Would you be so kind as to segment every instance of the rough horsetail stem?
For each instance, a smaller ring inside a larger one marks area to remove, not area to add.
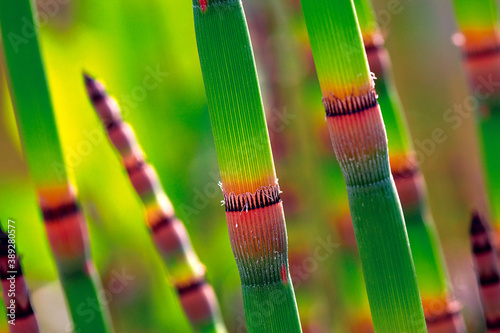
[[[366,285],[375,332],[426,332],[426,324],[400,203],[390,171],[386,133],[363,46],[362,38],[356,18],[353,1],[349,0],[301,0],[325,107],[328,125],[335,153],[340,164],[347,187],[349,203]]]
[[[272,155],[250,39],[241,0],[193,0],[195,28],[199,55],[220,171],[230,241],[240,274],[247,327],[250,332],[300,332],[301,328],[288,264],[287,239],[284,213]]]
[[[145,161],[145,155],[137,141],[134,131],[129,124],[123,121],[120,108],[115,100],[109,96],[102,83],[84,74],[85,83],[88,95],[100,119],[105,127],[110,140],[119,153],[130,180],[145,207],[147,221],[154,242],[171,276],[184,310],[194,330],[198,332],[226,332],[221,316],[217,300],[212,286],[207,283],[205,276],[205,268],[198,258],[192,247],[187,231],[184,225],[176,216],[172,205],[160,183],[154,167]]]
[[[96,307],[91,321],[87,315],[82,315],[81,307],[89,299],[98,299],[98,292],[100,285],[90,254],[89,237],[85,218],[77,202],[76,191],[68,179],[55,122],[52,105],[40,52],[38,37],[30,0],[0,1],[0,22],[5,64],[12,102],[14,106],[19,131],[28,167],[36,188],[48,239],[55,259],[75,329],[84,332],[92,332],[99,333],[108,331],[108,313],[102,304]]]
[[[479,0],[475,1],[463,0],[453,0],[460,32],[454,36],[454,41],[462,50],[465,71],[471,92],[475,98],[471,100],[471,105],[475,106],[477,120],[480,136],[487,188],[491,212],[492,224],[495,228],[496,232],[500,232],[500,171],[499,139],[500,117],[500,32],[498,28],[497,6],[495,0]],[[463,117],[463,113],[450,115],[450,120],[454,122],[454,126],[460,126]]]
[[[472,218],[470,233],[474,264],[477,274],[483,308],[486,320],[488,333],[500,333],[500,272],[496,252],[493,245],[488,224],[475,212]]]
[[[384,40],[379,27],[372,7],[371,0],[354,0],[358,19],[370,68],[377,79],[376,90],[388,137],[389,155],[391,170],[400,199],[404,215],[419,287],[429,332],[464,332],[465,329],[459,303],[452,299],[448,287],[446,270],[441,248],[428,203],[424,177],[420,170],[407,126],[402,106],[393,80],[389,55],[384,46]]]
[[[0,227],[0,274],[2,289],[2,295],[7,311],[7,319],[10,333],[38,333],[39,329],[36,316],[31,305],[29,292],[22,270],[19,258],[16,252],[17,248],[17,244],[13,241],[15,233],[15,226],[11,225],[11,221],[9,219],[9,234],[5,233]]]

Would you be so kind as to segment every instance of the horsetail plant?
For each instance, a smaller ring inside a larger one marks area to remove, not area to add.
[[[498,171],[500,167],[499,145],[500,111],[500,34],[498,26],[498,8],[495,0],[479,0],[475,1],[461,0],[453,0],[456,15],[460,31],[454,37],[455,43],[462,49],[464,66],[470,90],[475,98],[476,117],[480,135],[486,182],[491,212],[492,224],[495,228],[496,233],[500,232],[500,175]],[[459,124],[461,120],[459,115],[455,115],[451,120]]]
[[[488,333],[496,333],[500,332],[500,271],[497,256],[492,241],[488,224],[475,212],[472,217],[472,221],[470,230],[471,244],[472,248],[474,265],[476,269],[480,291],[481,298],[487,326]]]
[[[194,20],[199,55],[221,176],[221,184],[231,245],[240,274],[247,327],[249,332],[302,332],[288,264],[286,225],[279,187],[276,176],[250,39],[241,0],[193,0]]]
[[[29,292],[22,270],[18,255],[16,253],[16,247],[11,238],[0,227],[0,274],[3,300],[7,310],[7,319],[10,333],[38,333],[39,329],[36,316],[31,305]]]
[[[27,164],[36,189],[47,235],[57,266],[61,283],[63,287],[75,329],[84,332],[108,332],[108,313],[99,302],[93,311],[94,316],[91,320],[81,312],[81,307],[89,299],[97,300],[100,287],[95,268],[90,256],[89,237],[85,218],[79,207],[75,188],[68,179],[55,122],[51,100],[40,52],[37,32],[31,0],[20,0],[16,1],[0,1],[0,22],[5,64],[12,102],[16,113],[17,122]],[[30,32],[27,27],[34,29]],[[54,165],[61,166],[56,169]]]
[[[84,79],[88,95],[100,119],[107,131],[108,137],[120,155],[125,169],[133,186],[144,205],[149,229],[155,244],[171,276],[184,310],[195,332],[227,332],[221,317],[215,293],[211,285],[207,283],[205,275],[205,268],[198,258],[192,247],[187,231],[184,225],[176,216],[172,205],[161,185],[154,167],[145,161],[145,155],[137,141],[134,131],[129,124],[123,121],[120,108],[115,100],[109,96],[103,84],[88,75],[84,74]]]
[[[370,0],[354,0],[357,15],[369,65],[377,80],[376,90],[387,133],[391,171],[400,199],[404,215],[419,287],[429,332],[463,332],[465,329],[458,302],[452,299],[448,288],[447,275],[442,253],[427,199],[425,180],[420,170],[405,118],[403,109],[392,76],[390,59],[387,51],[384,46],[384,40],[377,22]]]
[[[400,203],[390,171],[386,133],[375,91],[373,78],[370,74],[361,36],[352,0],[302,0],[302,6],[326,111],[327,121],[334,149],[345,179],[353,224],[359,250],[375,332],[426,332],[426,324]]]

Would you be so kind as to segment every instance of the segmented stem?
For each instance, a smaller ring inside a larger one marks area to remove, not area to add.
[[[488,333],[496,333],[500,332],[500,271],[497,256],[493,244],[489,228],[488,223],[484,220],[477,213],[473,213],[470,231],[471,243],[473,255],[473,259],[477,274],[483,308],[486,320]]]
[[[90,254],[89,239],[85,218],[77,202],[76,191],[68,179],[53,112],[51,100],[39,47],[37,26],[35,22],[30,0],[0,1],[0,22],[4,55],[11,98],[15,109],[18,127],[28,167],[36,188],[49,242],[58,268],[60,278],[76,331],[91,332],[107,332],[110,325],[107,308],[99,301],[91,321],[81,308],[89,299],[98,300],[98,292],[101,288]]]
[[[377,332],[426,332],[426,325],[411,254],[400,204],[390,170],[386,133],[363,46],[360,30],[355,16],[354,5],[351,0],[301,0],[323,97],[327,120],[335,154],[340,164],[347,187],[350,209],[364,274],[374,327]]]
[[[392,70],[389,55],[384,46],[384,40],[377,22],[370,0],[354,0],[355,5],[370,69],[377,79],[376,89],[380,106],[383,116],[388,138],[391,170],[400,199],[404,215],[419,287],[429,332],[464,332],[465,328],[458,301],[452,299],[447,284],[447,273],[440,244],[429,207],[427,197],[425,180],[420,170],[406,122],[403,109],[392,76]]]
[[[486,184],[491,211],[492,223],[499,232],[500,228],[500,175],[498,171],[500,167],[499,143],[500,113],[500,32],[497,21],[497,14],[498,8],[494,0],[478,0],[473,2],[465,0],[454,0],[455,10],[460,30],[454,37],[455,43],[461,48],[463,55],[463,63],[471,92],[476,99],[474,102],[477,113],[477,122],[479,130],[485,172]]]
[[[84,74],[85,85],[91,102],[107,132],[108,137],[120,155],[125,169],[133,186],[145,207],[147,223],[152,235],[153,240],[171,276],[183,308],[193,328],[198,332],[227,332],[221,317],[215,293],[211,285],[206,281],[204,265],[200,261],[193,249],[185,226],[175,215],[174,209],[161,185],[154,167],[145,160],[145,155],[138,142],[132,127],[122,119],[121,111],[116,101],[109,96],[102,83],[88,75]]]
[[[7,309],[7,320],[10,333],[38,333],[39,329],[37,319],[30,302],[30,296],[27,284],[23,275],[22,269],[17,252],[18,247],[15,241],[15,229],[9,229],[13,231],[9,242],[9,236],[0,227],[0,276],[2,288],[2,294],[5,305]]]

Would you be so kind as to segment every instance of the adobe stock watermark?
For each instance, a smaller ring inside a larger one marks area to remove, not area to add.
[[[443,114],[443,121],[447,124],[449,124],[451,129],[455,131],[461,127],[465,119],[466,119],[473,115],[487,99],[500,89],[500,81],[494,81],[491,73],[487,77],[481,76],[477,78],[478,85],[475,90],[473,95],[469,95],[460,103],[454,104],[452,108],[447,109]],[[431,156],[436,151],[437,147],[447,141],[449,137],[441,127],[437,127],[432,130],[430,137],[422,140],[414,140],[417,161],[419,165],[423,164],[427,158]]]
[[[316,239],[317,245],[314,249],[312,255],[307,257],[300,262],[300,264],[294,264],[290,265],[290,272],[293,277],[293,283],[296,288],[308,280],[315,271],[319,268],[319,264],[325,261],[333,254],[334,250],[340,248],[340,243],[333,242],[330,235],[328,235],[325,240],[319,237]]]
[[[18,53],[21,46],[29,43],[36,35],[36,29],[49,23],[49,20],[57,15],[62,7],[67,4],[72,0],[46,0],[37,2],[38,15],[34,21],[36,27],[32,24],[30,19],[26,17],[21,18],[22,26],[20,33],[10,32],[7,33],[7,37],[13,48],[15,53]]]
[[[67,171],[75,169],[83,160],[83,159],[91,154],[95,147],[99,145],[104,140],[104,136],[103,129],[97,129],[95,128],[90,130],[83,129],[82,132],[84,139],[80,140],[74,149],[64,146],[63,148],[65,157],[64,164],[57,162],[52,162],[51,166],[59,180],[64,180],[67,176]]]
[[[100,126],[99,129],[95,128],[89,130],[84,128],[81,133],[84,138],[78,142],[74,148],[68,147],[63,147],[65,158],[64,164],[54,161],[51,165],[57,177],[61,180],[66,177],[66,170],[73,170],[81,164],[83,160],[93,152],[94,148],[102,143],[107,135],[103,126]],[[148,66],[144,69],[147,73],[143,78],[141,84],[134,86],[128,94],[123,94],[117,100],[121,110],[124,120],[131,111],[139,106],[147,97],[150,92],[158,88],[165,79],[170,74],[161,70],[160,65],[154,67]]]
[[[292,120],[296,119],[297,115],[289,112],[285,105],[282,110],[280,110],[273,108],[270,114],[267,118],[267,124],[268,128],[271,133],[279,133],[285,130],[288,125],[292,122]]]
[[[412,0],[389,0],[384,8],[379,10],[375,10],[375,20],[367,24],[370,27],[367,29],[372,29],[377,26],[382,29],[388,27],[392,21],[394,16],[400,14],[404,11],[406,3],[414,2]],[[361,48],[360,49],[358,44],[348,43],[344,43],[340,46],[345,56],[346,61],[349,62],[362,52],[365,52],[365,50]]]
[[[470,287],[468,282],[464,276],[460,275],[456,275],[454,276],[450,276],[446,281],[446,289],[448,293],[448,299],[437,298],[430,301],[426,304],[426,316],[429,318],[439,319],[441,317],[447,317],[450,315],[444,313],[444,309],[456,313],[462,310],[463,304],[461,300],[463,299],[467,299],[467,294],[470,293]],[[427,333],[427,330],[420,330],[415,327],[420,327],[420,316],[418,313],[414,313],[410,318],[413,329],[410,331],[401,333]],[[474,270],[473,265],[469,269]]]
[[[134,86],[128,94],[122,94],[117,100],[121,108],[123,118],[126,118],[132,109],[136,109],[139,105],[142,102],[148,97],[149,93],[157,89],[160,85],[170,75],[169,72],[162,71],[158,63],[154,68],[150,66],[145,67],[145,71],[148,73],[143,77],[141,84]]]
[[[209,206],[211,200],[221,196],[221,189],[220,176],[218,172],[210,171],[208,174],[210,181],[204,185],[202,190],[197,188],[193,188],[192,202],[190,204],[180,203],[177,209],[181,213],[185,223],[189,223],[191,218],[198,215]],[[268,117],[267,125],[270,132],[277,133],[284,131],[289,124],[297,117],[297,115],[289,112],[287,108],[283,107],[282,111],[274,109],[272,113],[273,117]],[[251,141],[253,149],[257,151],[264,149],[267,149],[269,143],[266,138],[260,136]],[[235,156],[244,152],[240,150],[233,151]],[[229,165],[227,169],[232,169]]]
[[[312,254],[304,259],[300,264],[295,264],[289,267],[291,275],[293,275],[293,285],[296,288],[309,279],[311,275],[319,268],[319,264],[329,259],[335,250],[340,247],[340,244],[332,241],[330,234],[325,238],[318,237],[316,240],[317,244],[312,252]],[[246,319],[240,315],[237,319],[238,324],[236,333],[240,333],[247,332],[247,326],[257,329],[266,330],[262,326],[268,321],[269,317],[274,315],[276,309],[286,301],[288,297],[283,291],[277,290],[269,294],[268,300],[259,304],[255,304],[255,309],[259,309],[245,315]]]
[[[410,3],[414,0],[388,0],[385,8],[375,11],[376,22],[371,23],[374,27],[378,22],[379,28],[385,28],[389,26],[392,21],[393,17],[394,16],[402,13],[405,8],[405,3]]]
[[[120,272],[116,269],[111,272],[112,276],[107,288],[103,289],[98,292],[97,298],[87,297],[84,302],[78,305],[76,309],[76,314],[82,317],[84,322],[89,323],[96,319],[97,315],[101,312],[101,308],[106,309],[116,296],[126,290],[135,279],[135,276],[128,274],[123,267]],[[80,327],[74,327],[71,323],[65,328],[65,332],[70,333],[84,333]]]

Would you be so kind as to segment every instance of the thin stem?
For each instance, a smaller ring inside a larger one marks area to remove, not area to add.
[[[485,316],[488,333],[494,333],[500,331],[500,271],[496,252],[493,246],[492,238],[490,234],[488,223],[484,220],[477,213],[473,213],[470,231],[471,244],[474,264],[476,270],[483,308]]]
[[[119,153],[130,180],[145,207],[146,217],[153,240],[171,276],[183,308],[194,330],[198,332],[215,332],[220,333],[227,332],[221,317],[217,300],[212,287],[206,280],[205,269],[193,249],[185,226],[175,215],[173,207],[160,183],[154,167],[145,160],[145,156],[130,125],[123,121],[120,108],[114,99],[109,96],[103,84],[88,75],[84,75],[85,83],[89,97],[101,121],[105,127],[109,138]]]
[[[38,33],[30,0],[0,1],[0,22],[4,55],[11,97],[16,114],[17,124],[29,170],[36,188],[49,242],[57,265],[75,329],[85,332],[108,332],[110,325],[107,309],[99,302],[97,297],[100,286],[90,254],[89,239],[85,218],[79,207],[75,189],[68,180],[57,130],[38,40]],[[82,314],[82,304],[86,304],[89,298],[96,301],[97,305],[90,318]],[[73,288],[76,281],[82,282],[78,286]],[[80,292],[74,294],[75,289]]]
[[[16,232],[15,225],[9,220],[6,234],[0,227],[0,274],[2,289],[2,294],[5,306],[7,310],[7,319],[10,333],[38,333],[39,329],[36,316],[31,305],[29,292],[17,253],[18,247],[16,243]]]
[[[498,84],[500,80],[500,33],[497,22],[497,12],[498,8],[494,0],[480,0],[471,2],[464,0],[454,0],[455,10],[460,30],[454,37],[455,43],[462,49],[464,66],[471,93],[477,98],[473,100],[476,111],[476,119],[479,131],[487,191],[491,212],[491,220],[498,232],[500,228],[500,175],[498,171],[500,167],[499,141],[500,115],[500,88]]]

